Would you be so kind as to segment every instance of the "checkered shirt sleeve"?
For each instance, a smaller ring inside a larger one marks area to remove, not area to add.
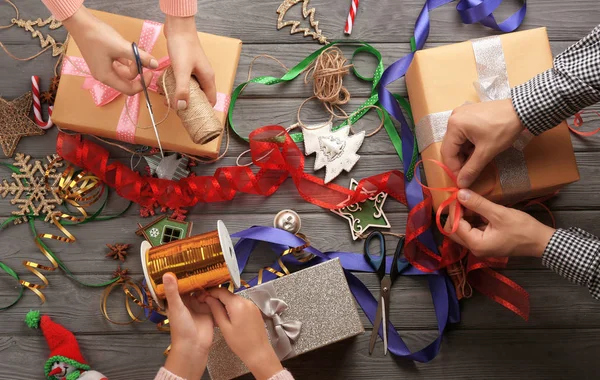
[[[568,230],[559,229],[554,233],[545,250],[542,257],[542,264],[574,283],[587,286],[592,296],[597,299],[600,299],[600,241],[597,237],[577,228],[572,228]]]
[[[554,59],[554,67],[538,75],[529,81],[512,89],[511,94],[513,106],[523,124],[533,135],[538,135],[547,130],[552,128],[582,109],[600,101],[600,24],[588,35],[570,47]]]

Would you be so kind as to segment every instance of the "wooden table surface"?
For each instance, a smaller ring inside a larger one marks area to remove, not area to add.
[[[530,378],[596,378],[600,348],[600,303],[591,298],[586,288],[577,287],[542,267],[538,260],[514,259],[503,272],[530,293],[531,313],[529,323],[479,293],[461,302],[462,322],[447,329],[439,356],[425,365],[381,354],[380,346],[371,357],[367,351],[370,325],[361,311],[367,333],[285,362],[297,378]],[[39,309],[75,332],[87,360],[111,379],[151,379],[164,360],[162,353],[169,343],[169,335],[158,331],[150,322],[121,327],[105,321],[99,309],[102,290],[81,287],[58,271],[47,275],[51,285],[44,292],[49,300],[44,305],[28,290],[20,303],[0,315],[0,379],[40,379],[49,351],[41,332],[28,329],[22,321],[29,309]],[[278,0],[201,0],[196,23],[200,31],[240,38],[244,43],[236,84],[245,80],[250,60],[259,53],[273,55],[290,67],[320,46],[315,41],[276,28]],[[271,225],[274,215],[283,208],[297,209],[303,220],[303,231],[320,250],[362,251],[362,244],[351,240],[347,223],[339,217],[301,200],[289,180],[276,194],[268,198],[241,194],[229,203],[197,205],[188,213],[196,233],[212,230],[218,218],[224,220],[231,232],[255,225]],[[141,218],[135,205],[121,219],[72,227],[77,243],[49,243],[69,268],[85,282],[102,282],[109,278],[117,263],[104,257],[107,243],[132,243],[131,256],[125,264],[139,279],[141,268],[136,251],[141,239],[135,235],[136,224],[150,221]],[[410,50],[409,40],[424,0],[362,1],[352,37],[371,43],[382,52],[386,66]],[[593,233],[600,233],[597,221],[600,217],[600,138],[573,139],[582,180],[566,188],[550,203],[559,227],[579,226]],[[600,3],[596,0],[539,0],[528,2],[528,13],[521,29],[547,26],[554,55],[588,33],[600,20]],[[248,89],[236,112],[236,122],[244,133],[265,124],[293,124],[298,104],[311,94],[311,88],[297,80],[290,85],[267,87],[254,86]],[[412,349],[422,348],[437,335],[437,327],[426,282],[413,278],[400,278],[392,292],[391,319]],[[30,75],[40,75],[43,88],[47,87],[55,62],[48,53],[30,62],[16,62],[0,51],[0,96],[11,100],[30,89]],[[359,152],[362,158],[351,173],[338,176],[336,183],[347,185],[351,177],[359,178],[402,166],[386,134],[382,132],[366,141]],[[433,11],[428,47],[494,34],[481,25],[463,25],[452,4]],[[1,231],[0,260],[12,267],[26,279],[34,279],[20,264],[25,259],[47,264],[35,246],[28,226],[20,225]],[[324,34],[332,40],[341,39],[350,1],[312,0]],[[87,1],[88,7],[144,19],[163,21],[157,0]],[[26,56],[39,51],[39,43],[19,28],[0,31],[0,39],[15,55]],[[44,136],[24,138],[16,150],[40,159],[55,152],[55,128]],[[197,167],[196,172],[210,175],[218,166],[235,165],[235,159],[247,146],[233,138],[227,156],[216,164]],[[390,198],[384,208],[395,232],[404,231],[407,209]],[[369,96],[369,85],[351,77],[345,81],[352,95],[349,111]],[[48,13],[38,0],[19,0],[18,5],[24,18],[46,17]],[[261,266],[271,263],[274,256],[268,252],[256,252],[244,276],[252,277]],[[16,292],[14,280],[4,274],[0,278],[0,303],[5,304]],[[276,75],[282,72],[272,61],[257,62],[255,74]],[[308,105],[302,119],[318,121],[327,117],[317,105]],[[7,24],[12,16],[12,8],[0,1],[0,24]],[[369,58],[360,57],[356,64],[364,74],[373,70],[374,62]],[[379,288],[374,274],[358,274],[374,293]],[[508,0],[501,6],[500,17],[517,9],[518,0]],[[107,213],[117,212],[127,203],[113,195]],[[0,199],[0,215],[7,218],[13,208],[8,199]],[[356,127],[370,129],[378,123],[372,114]],[[116,318],[123,317],[121,299],[110,302]],[[129,154],[111,149],[124,162],[129,162]],[[64,29],[50,32],[58,40],[65,39]],[[57,232],[50,226],[39,222],[39,231]],[[406,96],[403,82],[391,87]],[[586,125],[591,129],[600,127],[597,117]],[[300,16],[300,7],[295,8],[287,18]]]

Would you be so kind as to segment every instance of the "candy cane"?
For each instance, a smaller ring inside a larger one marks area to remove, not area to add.
[[[356,15],[359,4],[359,0],[351,0],[351,5],[348,16],[344,31],[345,35],[350,35],[352,31],[352,29]]]
[[[44,122],[41,112],[40,92],[39,88],[40,80],[38,76],[31,76],[32,83],[33,103],[33,109],[35,122],[40,128],[45,130],[51,128],[53,125],[51,118],[53,106],[48,106],[48,121]]]

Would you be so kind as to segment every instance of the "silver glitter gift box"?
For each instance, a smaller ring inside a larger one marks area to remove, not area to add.
[[[301,322],[300,333],[296,341],[292,343],[292,352],[285,358],[287,359],[363,333],[364,329],[359,317],[355,303],[342,269],[339,259],[333,259],[238,293],[242,297],[252,299],[249,292],[268,288],[271,292],[275,291],[275,297],[285,302],[288,307],[279,315],[283,323],[292,323]],[[209,354],[207,367],[212,380],[227,380],[240,376],[249,372],[245,365],[229,348],[217,327],[215,331],[214,341]],[[266,323],[270,339],[274,342],[274,334],[273,323]]]

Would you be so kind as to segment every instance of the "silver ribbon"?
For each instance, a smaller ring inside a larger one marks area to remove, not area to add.
[[[293,354],[293,348],[292,343],[296,342],[300,335],[302,322],[298,321],[284,321],[281,316],[284,311],[288,309],[288,305],[282,300],[276,297],[276,293],[275,289],[271,283],[265,283],[257,287],[248,289],[247,292],[248,297],[254,302],[261,311],[265,319],[271,326],[274,333],[271,337],[271,342],[278,357],[281,361]]]
[[[471,40],[474,53],[478,78],[473,84],[481,102],[510,98],[510,88],[501,41],[498,36]],[[525,130],[510,148],[498,155],[495,161],[497,166],[504,199],[509,200],[516,196],[522,196],[524,192],[528,192],[531,188],[530,182],[523,150],[533,136],[529,131]],[[415,130],[420,153],[434,143],[443,141],[447,128],[447,124],[452,111],[445,111],[427,115],[418,121]]]

